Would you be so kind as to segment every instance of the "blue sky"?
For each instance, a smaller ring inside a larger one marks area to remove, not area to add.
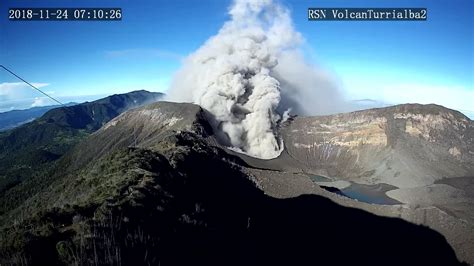
[[[174,72],[180,67],[182,58],[195,50],[217,31],[228,18],[227,11],[230,1],[218,0],[203,1],[163,0],[159,1],[123,0],[82,1],[74,0],[51,1],[31,0],[1,0],[0,5],[0,63],[8,67],[27,80],[36,84],[63,101],[89,100],[109,94],[141,89],[165,92]],[[474,24],[473,19],[474,1],[468,0],[357,1],[317,0],[281,1],[291,11],[295,27],[305,38],[304,50],[308,61],[323,66],[338,80],[343,93],[348,100],[371,99],[389,104],[409,102],[436,103],[460,110],[472,117],[474,108]],[[307,7],[428,7],[428,20],[424,22],[308,22],[307,17]],[[82,22],[8,21],[7,12],[8,7],[122,7],[123,19],[117,22]],[[26,88],[6,72],[0,71],[0,111],[52,103],[33,90]]]

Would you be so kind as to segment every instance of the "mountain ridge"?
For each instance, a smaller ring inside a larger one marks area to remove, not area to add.
[[[47,173],[38,177],[43,185],[37,186],[34,178],[21,188],[35,191],[30,195],[5,209],[0,221],[3,233],[10,232],[11,241],[18,241],[15,249],[10,242],[0,243],[0,252],[21,257],[31,251],[31,261],[42,261],[42,255],[33,250],[43,247],[53,261],[60,263],[90,262],[97,250],[91,250],[81,245],[80,239],[97,244],[101,255],[112,247],[122,250],[113,258],[105,256],[98,259],[103,263],[116,262],[117,256],[144,257],[143,250],[154,250],[148,262],[156,260],[172,264],[173,260],[187,264],[179,258],[187,256],[199,262],[216,263],[214,259],[251,254],[251,262],[262,264],[274,250],[289,256],[270,259],[274,264],[289,264],[293,259],[300,262],[308,260],[311,253],[300,241],[305,233],[333,244],[332,239],[359,239],[360,226],[376,244],[369,247],[375,250],[373,260],[365,260],[359,255],[367,251],[361,248],[350,250],[356,244],[349,240],[343,250],[353,255],[346,259],[367,264],[381,264],[391,253],[377,248],[386,245],[394,249],[401,248],[392,241],[415,244],[403,250],[408,255],[397,258],[397,263],[409,263],[409,256],[422,264],[435,249],[438,256],[433,261],[455,264],[452,251],[444,242],[446,238],[461,260],[473,261],[471,251],[474,238],[469,232],[474,226],[458,217],[461,213],[449,214],[432,205],[419,207],[408,204],[391,206],[368,204],[341,197],[326,191],[310,180],[310,175],[320,171],[332,171],[325,163],[328,159],[315,152],[297,154],[293,148],[287,149],[276,159],[264,160],[249,157],[228,149],[220,143],[212,117],[206,110],[194,104],[159,102],[126,111],[109,121],[59,158]],[[422,116],[394,117],[396,108],[380,116],[359,113],[347,115],[348,119],[340,115],[308,118],[290,117],[280,128],[285,144],[298,150],[291,138],[306,141],[299,132],[311,137],[316,133],[326,137],[307,139],[313,143],[323,143],[337,136],[332,144],[343,148],[359,138],[363,143],[351,147],[361,151],[383,142],[386,150],[374,157],[384,165],[381,154],[395,147],[379,138],[389,130],[394,130],[400,134],[402,140],[424,138],[423,132],[415,137],[406,131],[408,121],[412,120],[412,127],[417,128],[417,121],[426,117],[453,119],[452,123],[442,122],[430,136],[439,141],[447,129],[449,134],[470,129],[472,121],[466,120],[445,108],[429,106]],[[465,165],[447,150],[434,148],[432,156],[453,156],[453,164]],[[350,150],[342,159],[333,154],[333,167],[351,160]],[[376,171],[368,175],[356,174],[348,179],[368,182]],[[149,245],[142,240],[160,241],[169,248],[160,249]],[[317,241],[313,244],[330,256],[336,249],[326,247]],[[368,224],[347,225],[344,221],[360,219]],[[384,225],[394,229],[387,239],[380,238],[387,229]],[[266,247],[261,255],[252,243],[259,243]],[[7,191],[9,196],[23,194],[21,189]],[[214,242],[220,234],[231,242]],[[423,140],[425,145],[439,147],[428,138]],[[327,234],[314,227],[331,227]],[[112,236],[122,241],[109,246]],[[196,256],[200,251],[204,254],[226,254],[215,257],[210,255]],[[132,235],[123,234],[119,227],[127,228]],[[68,252],[85,248],[82,255]],[[460,205],[441,207],[455,211]],[[299,249],[308,252],[298,260]],[[466,141],[468,151],[472,145],[463,137],[458,142]],[[391,220],[376,215],[404,218]],[[418,253],[412,252],[421,246],[427,247]],[[226,250],[219,243],[225,243],[232,249]],[[17,221],[12,228],[7,221]],[[393,118],[385,121],[379,119],[386,116]],[[311,158],[316,167],[307,164]],[[118,230],[116,235],[110,235],[111,230]],[[130,249],[130,244],[142,248]],[[229,251],[243,249],[244,253]],[[255,231],[247,231],[255,224]],[[275,238],[283,233],[283,240]],[[428,226],[416,227],[413,223]],[[293,247],[281,243],[293,243]],[[332,212],[337,218],[330,218]],[[137,228],[145,230],[141,234]]]
[[[62,107],[50,110],[41,117],[31,122],[14,129],[0,133],[0,187],[0,191],[10,188],[35,175],[35,171],[42,171],[59,158],[71,148],[111,119],[128,109],[159,100],[164,94],[142,91],[136,91],[130,93],[110,96],[96,101],[83,103],[78,105]]]
[[[418,172],[426,172],[429,168],[434,169],[432,174],[438,178],[444,177],[469,175],[474,169],[474,124],[470,119],[459,112],[435,105],[420,105],[400,105],[391,107],[372,109],[330,116],[296,117],[282,129],[284,137],[285,147],[292,157],[301,162],[307,162],[309,171],[319,171],[314,168],[334,170],[318,174],[333,176],[343,176],[356,178],[368,174],[372,171],[384,171],[383,176],[389,176],[386,172],[396,168],[388,166],[383,169],[377,169],[370,165],[370,161],[380,161],[380,156],[385,157],[393,155],[395,150],[400,156],[421,157],[420,163],[429,165]],[[406,178],[420,177],[420,183],[423,174],[407,169]],[[435,161],[436,158],[445,158],[446,165],[440,167]],[[403,171],[392,171],[391,176],[401,177]],[[403,186],[403,180],[393,185]],[[328,166],[320,166],[326,162]],[[360,169],[361,164],[367,166]],[[453,166],[446,167],[448,163]],[[313,162],[319,162],[316,166]]]
[[[316,195],[305,195],[290,199],[275,199],[264,194],[242,167],[238,157],[230,154],[218,146],[213,146],[205,139],[208,132],[199,129],[181,130],[172,126],[170,131],[176,131],[159,139],[150,146],[144,146],[145,142],[133,147],[116,147],[89,162],[90,166],[55,181],[48,189],[31,199],[28,205],[33,210],[46,210],[34,217],[18,224],[9,234],[8,242],[0,244],[0,252],[4,258],[17,258],[38,263],[65,263],[131,264],[188,265],[192,263],[198,265],[255,265],[270,264],[274,265],[303,264],[314,261],[314,247],[325,255],[316,260],[321,262],[360,263],[368,265],[379,265],[381,261],[396,264],[412,262],[458,264],[454,253],[440,234],[425,227],[412,224],[397,218],[380,217],[361,210],[339,206],[332,201]],[[128,125],[119,121],[113,126],[103,129],[119,132],[116,128]],[[363,237],[368,240],[365,247],[355,244]],[[344,222],[349,217],[359,222],[351,225]],[[403,251],[395,257],[390,256],[395,248]],[[309,246],[304,240],[309,238],[315,241]],[[342,250],[347,256],[335,259]],[[362,256],[368,249],[372,252],[372,256]],[[136,116],[142,115],[139,110],[131,110]],[[98,137],[101,131],[88,137],[92,139]],[[200,113],[198,106],[189,106]],[[17,243],[16,250],[10,242]],[[24,222],[32,227],[23,227]],[[167,117],[160,121],[171,121]],[[27,238],[21,238],[28,231]],[[168,103],[158,103],[155,107]],[[89,145],[100,143],[91,141]]]
[[[15,128],[24,124],[30,122],[39,117],[51,109],[61,107],[58,105],[52,105],[48,106],[44,106],[32,107],[27,109],[17,110],[13,110],[0,113],[0,132],[3,131]],[[77,104],[78,103],[67,103],[66,106]]]

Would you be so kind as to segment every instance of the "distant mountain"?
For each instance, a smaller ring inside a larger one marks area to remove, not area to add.
[[[297,182],[290,173],[251,167],[242,160],[243,155],[234,154],[217,144],[208,113],[196,104],[159,102],[124,112],[90,135],[60,158],[52,168],[38,177],[7,191],[3,197],[0,206],[7,206],[0,220],[0,264],[62,265],[307,265],[320,264],[392,265],[421,264],[459,265],[456,255],[441,234],[431,229],[396,218],[383,217],[361,210],[344,206],[318,195],[310,195],[281,199],[269,196],[257,173],[274,182],[272,187],[285,191],[289,186],[279,184],[278,175],[286,175],[288,182]],[[28,199],[19,200],[18,194],[29,194]],[[88,121],[79,123],[82,127],[92,124]],[[70,125],[66,119],[55,120]]]
[[[37,118],[41,116],[48,111],[55,108],[60,107],[57,105],[48,106],[34,107],[28,109],[22,110],[14,110],[0,113],[0,131],[3,131],[17,127],[21,125],[32,121]],[[77,103],[70,103],[65,105],[67,106],[75,105]]]
[[[144,91],[135,91],[130,93],[114,95],[98,100],[75,105],[56,108],[48,111],[38,119],[11,130],[0,133],[0,191],[16,185],[28,178],[33,177],[40,171],[44,171],[48,166],[81,140],[124,111],[160,100],[164,94]]]
[[[379,108],[334,115],[310,117],[296,117],[284,126],[281,133],[285,144],[285,152],[298,162],[298,167],[303,167],[306,171],[326,176],[341,177],[355,180],[360,179],[366,182],[382,182],[394,185],[398,187],[408,187],[428,185],[443,177],[454,177],[469,176],[474,174],[474,122],[460,112],[437,105],[405,104],[383,108]]]

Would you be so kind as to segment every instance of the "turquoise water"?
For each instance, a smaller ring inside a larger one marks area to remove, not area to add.
[[[341,189],[341,193],[345,196],[362,202],[374,204],[388,205],[392,205],[401,204],[400,202],[387,196],[385,193],[390,190],[396,189],[396,187],[391,186],[387,184],[367,185],[359,184],[355,183],[351,183],[351,186],[347,187],[348,188]]]
[[[386,192],[397,188],[397,187],[382,183],[374,185],[367,185],[350,182],[352,184],[348,187],[340,190],[336,189],[328,190],[334,193],[353,199],[363,202],[373,204],[388,205],[392,205],[403,204],[396,200],[389,197],[385,194]],[[320,183],[329,182],[335,181],[335,180],[324,176],[318,175],[309,175],[309,178],[314,182]]]

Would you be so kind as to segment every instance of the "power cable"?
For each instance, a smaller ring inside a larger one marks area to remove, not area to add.
[[[7,68],[5,66],[1,65],[0,66],[1,67],[14,76],[30,86],[41,93],[49,98],[54,101],[61,105],[65,105],[59,101],[41,90],[35,86],[25,80]]]

